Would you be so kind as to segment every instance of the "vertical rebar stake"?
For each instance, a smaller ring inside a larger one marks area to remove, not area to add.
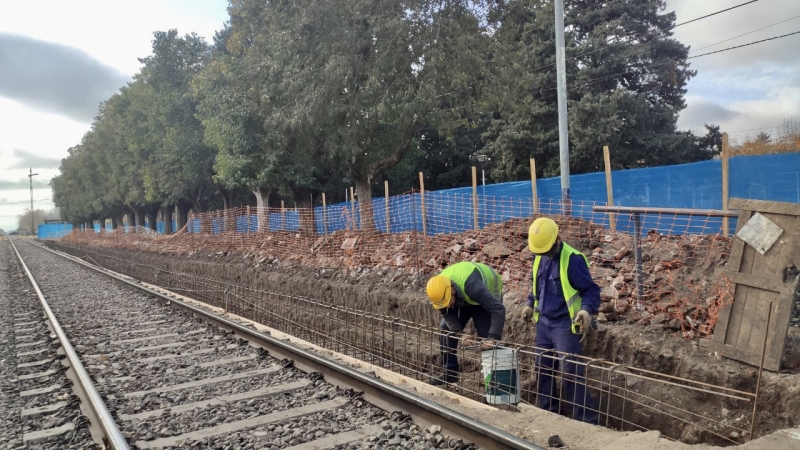
[[[760,385],[764,364],[766,350],[769,334],[769,325],[771,320],[772,308],[773,303],[770,301],[765,331],[760,362],[758,375],[752,416],[751,420],[750,439],[751,441],[753,439],[756,420],[757,409],[759,396]]]
[[[636,295],[637,301],[637,309],[642,310],[644,305],[642,304],[643,298],[642,260],[641,239],[641,233],[642,227],[640,213],[633,213],[634,225],[634,243],[635,249],[636,275],[637,291]]]

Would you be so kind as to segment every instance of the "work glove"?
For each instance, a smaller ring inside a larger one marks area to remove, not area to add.
[[[523,309],[522,314],[522,319],[526,322],[531,322],[534,311],[532,307],[527,306]]]
[[[495,348],[496,346],[496,341],[493,339],[486,339],[481,342],[481,350],[484,351],[491,350]]]
[[[580,334],[586,334],[590,329],[592,320],[591,316],[588,312],[584,310],[580,310],[575,316],[574,323],[578,324],[580,328]]]
[[[526,306],[523,310],[522,315],[522,319],[526,322],[531,322],[534,310],[531,306]],[[529,293],[527,297],[527,304],[533,305],[535,299],[533,294]]]

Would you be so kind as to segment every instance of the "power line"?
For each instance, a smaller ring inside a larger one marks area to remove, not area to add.
[[[795,32],[756,41],[715,51],[689,57],[686,59],[692,59],[701,57],[732,50],[752,45],[782,38],[793,35],[800,34],[800,30]],[[626,71],[594,79],[591,79],[581,84],[577,82],[572,83],[567,87],[585,87],[592,84],[629,73],[629,70]],[[671,64],[674,62],[669,60],[668,62],[651,64],[642,66],[639,68],[653,68]],[[542,96],[532,100],[537,100],[552,97],[552,95]],[[540,91],[545,92],[554,90],[557,88],[550,88]]]
[[[10,205],[27,204],[29,203],[29,200],[23,200],[25,201],[5,202],[0,202],[0,206]],[[53,199],[51,198],[45,198],[43,199],[35,199],[34,202],[39,202],[50,201]]]
[[[751,1],[718,11],[677,24],[663,31],[670,31],[679,26],[698,21],[719,14],[759,1],[760,0],[751,0]],[[634,37],[629,36],[631,39],[614,43],[604,47],[583,53],[567,58],[568,61],[605,50],[620,45],[630,43]],[[538,71],[540,69],[556,66],[556,63],[535,67],[532,72]],[[641,38],[652,34],[653,33],[648,33],[641,36],[637,36],[637,38]],[[655,40],[650,40],[641,45],[648,45]]]
[[[731,134],[739,134],[751,132],[756,131],[767,130],[776,129],[774,128],[779,128],[783,125],[774,125],[776,126],[771,126],[755,128],[745,130],[741,130],[726,132],[730,135]]]
[[[800,14],[784,20],[767,25],[763,27],[752,30],[748,32],[737,35],[730,38],[707,45],[690,51],[690,54],[701,50],[715,46],[719,44],[733,40],[737,38],[745,36],[777,25],[799,18]]]
[[[726,9],[725,9],[693,19],[675,25],[671,28],[673,29],[677,27],[691,23],[707,18],[744,6],[750,4],[757,2],[759,0],[752,0]]]
[[[752,42],[715,51],[689,57],[686,59],[691,59],[714,54],[723,52],[744,47],[764,42],[778,39],[798,34],[800,34],[800,31],[794,32],[778,36],[776,36]]]

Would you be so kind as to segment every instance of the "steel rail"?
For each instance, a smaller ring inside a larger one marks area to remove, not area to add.
[[[103,400],[95,388],[94,384],[68,339],[64,331],[51,309],[39,287],[14,244],[13,239],[9,239],[13,249],[29,280],[65,353],[69,364],[74,371],[81,387],[88,398],[89,404],[99,422],[99,426],[107,440],[104,444],[116,450],[128,450],[129,446]]]
[[[268,348],[273,357],[292,359],[295,367],[305,371],[324,373],[326,381],[336,385],[355,389],[363,392],[365,400],[380,408],[391,411],[401,408],[415,420],[422,423],[441,425],[442,432],[486,448],[497,449],[532,450],[544,450],[546,449],[434,402],[415,395],[386,382],[263,333],[248,328],[235,321],[218,315],[147,287],[144,283],[120,276],[110,270],[87,263],[79,258],[36,245],[38,247],[75,262],[127,285],[145,292],[150,295],[176,305],[218,326],[232,331],[240,337],[256,342]]]

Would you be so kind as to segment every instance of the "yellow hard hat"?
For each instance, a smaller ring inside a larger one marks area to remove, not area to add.
[[[452,289],[451,280],[443,276],[435,276],[428,280],[426,288],[426,292],[432,304],[435,309],[441,309],[449,306]]]
[[[537,254],[543,254],[548,252],[552,247],[556,241],[559,233],[558,225],[552,219],[541,217],[534,220],[529,229],[528,242],[530,252]]]

